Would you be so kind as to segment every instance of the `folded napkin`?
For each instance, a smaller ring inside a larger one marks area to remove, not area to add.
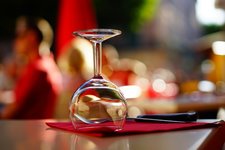
[[[122,130],[116,131],[113,130],[108,127],[107,128],[107,123],[96,126],[91,127],[89,128],[75,129],[70,121],[66,122],[46,122],[46,124],[50,127],[57,129],[59,129],[76,133],[82,133],[93,136],[97,136],[101,137],[106,136],[111,136],[126,135],[133,134],[162,132],[168,131],[183,130],[191,129],[208,128],[221,126],[225,122],[221,121],[220,121],[212,123],[199,122],[181,123],[160,123],[140,122],[136,122],[131,120],[127,120]]]

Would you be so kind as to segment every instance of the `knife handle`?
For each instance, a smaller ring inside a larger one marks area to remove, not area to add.
[[[150,114],[140,115],[136,117],[139,118],[145,118],[158,119],[167,120],[182,121],[190,122],[195,121],[198,119],[198,114],[195,112],[189,112],[185,113],[176,113],[160,114]]]

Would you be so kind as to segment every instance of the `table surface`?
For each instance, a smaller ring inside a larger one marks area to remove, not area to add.
[[[60,130],[53,129],[48,127],[44,122],[51,121],[57,121],[55,120],[0,120],[0,149],[5,150],[22,150],[26,149],[39,150],[65,150],[69,149],[78,150],[148,150],[152,149],[163,150],[167,149],[168,150],[186,150],[205,149],[207,146],[207,142],[212,139],[214,134],[219,129],[213,128],[199,129],[179,131],[175,131],[156,133],[150,133],[135,135],[131,135],[112,137],[95,137],[89,136],[82,134],[77,134]]]

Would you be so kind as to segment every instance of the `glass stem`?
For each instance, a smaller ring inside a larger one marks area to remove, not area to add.
[[[102,60],[102,43],[100,42],[93,42],[93,51],[94,67],[94,78],[102,78],[101,74]]]

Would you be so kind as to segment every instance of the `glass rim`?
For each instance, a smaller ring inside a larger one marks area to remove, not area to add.
[[[109,32],[108,33],[110,32],[116,35],[119,35],[123,32],[121,30],[115,29],[100,28],[91,28],[93,29],[89,29],[81,30],[73,31],[73,35],[76,35],[83,32],[107,32],[105,33]]]

